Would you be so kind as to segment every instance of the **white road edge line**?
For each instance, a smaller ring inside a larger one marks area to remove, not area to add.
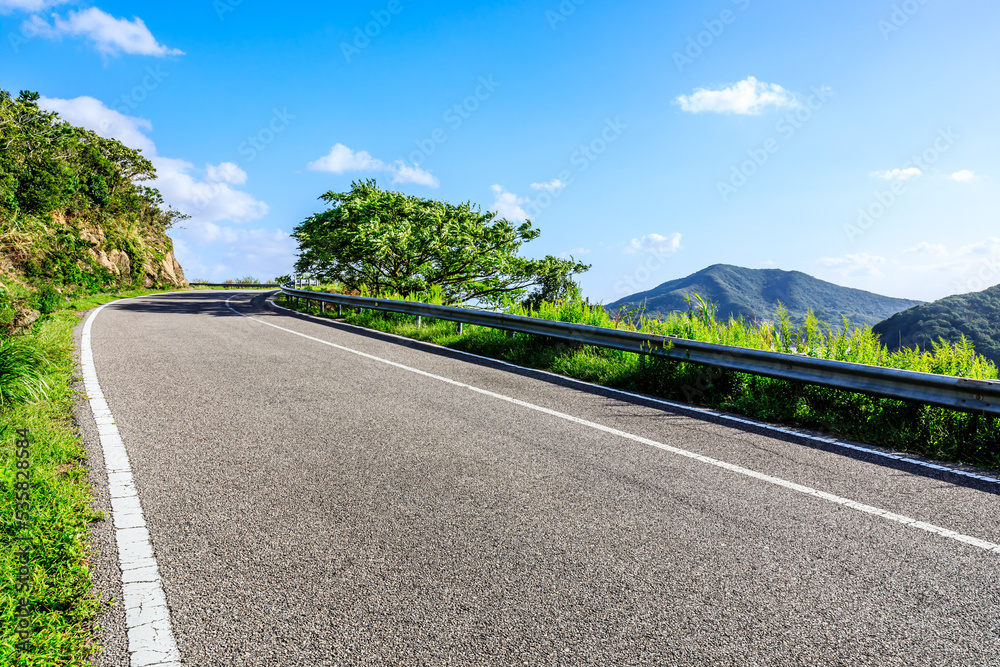
[[[1000,545],[875,507],[726,462],[567,414],[473,386],[327,341],[250,316],[235,309],[229,302],[235,295],[226,300],[226,306],[235,313],[262,324],[365,358],[503,401],[626,439],[653,447],[710,465],[849,508],[980,548],[1000,555]]]
[[[108,302],[95,309],[85,321],[81,339],[81,365],[86,394],[97,425],[107,471],[114,527],[119,556],[131,667],[180,667],[181,659],[174,637],[168,608],[157,565],[135,486],[126,449],[98,381],[91,344],[91,330],[94,319],[101,310],[120,301]]]
[[[685,404],[584,381],[576,378],[538,369],[526,367],[507,361],[446,347],[430,342],[359,326],[344,322],[335,322],[339,325],[370,332],[375,331],[382,335],[441,348],[450,352],[529,372],[547,375],[564,381],[685,411],[708,415],[727,421],[749,425],[758,428],[814,442],[818,442],[883,458],[906,463],[984,482],[1000,485],[1000,478],[985,476],[942,465],[919,460],[866,447],[834,438],[826,438],[800,432],[759,421],[689,404]],[[274,308],[322,322],[332,322],[329,318],[320,317],[283,307],[269,300],[268,304]]]

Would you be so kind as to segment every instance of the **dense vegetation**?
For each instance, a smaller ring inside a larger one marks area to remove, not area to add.
[[[482,212],[468,203],[456,205],[379,189],[375,181],[354,182],[349,193],[328,192],[320,197],[332,207],[310,217],[293,230],[301,251],[295,269],[324,281],[335,281],[353,290],[366,289],[409,295],[438,289],[446,303],[476,302],[494,304],[506,299],[524,297],[535,302],[562,298],[576,289],[572,277],[590,266],[550,256],[535,261],[518,255],[522,245],[540,234],[529,221],[516,225],[492,212]]]
[[[930,349],[935,342],[944,341],[951,343],[965,339],[969,340],[978,352],[1000,366],[1000,285],[979,292],[953,296],[905,310],[876,325],[873,330],[890,349],[911,348]]]
[[[818,429],[854,440],[915,453],[942,460],[1000,468],[1000,419],[710,368],[689,363],[519,334],[513,337],[500,330],[468,325],[458,335],[455,323],[425,319],[419,329],[413,317],[367,310],[345,314],[348,322],[421,339],[610,386],[716,408],[760,419]],[[968,341],[935,345],[928,351],[904,350],[890,353],[868,327],[824,327],[813,313],[807,313],[802,325],[793,325],[786,310],[779,306],[768,321],[750,324],[745,320],[718,320],[714,306],[695,300],[696,306],[661,320],[619,311],[614,317],[605,309],[574,298],[555,303],[543,303],[538,309],[511,302],[506,310],[515,314],[600,326],[621,328],[751,348],[798,353],[823,358],[980,379],[997,379],[997,366],[975,353]],[[420,301],[441,302],[433,293],[420,296]],[[340,291],[344,286],[332,285],[324,289]]]
[[[665,317],[674,312],[686,312],[689,295],[697,294],[718,304],[720,317],[724,319],[744,317],[747,321],[761,321],[769,319],[780,302],[787,309],[789,318],[798,325],[802,324],[811,309],[821,321],[839,325],[844,315],[854,324],[872,326],[893,314],[922,302],[888,297],[864,291],[835,285],[800,272],[771,269],[753,269],[717,264],[683,278],[666,282],[650,290],[628,296],[609,305],[609,310],[644,307],[646,316]]]
[[[140,153],[118,142],[62,121],[57,114],[40,109],[37,94],[23,91],[15,98],[0,89],[0,331],[9,331],[32,320],[34,313],[52,312],[68,293],[95,293],[102,290],[184,281],[172,257],[172,245],[165,232],[180,216],[175,210],[164,210],[158,190],[140,184],[155,177],[154,165]]]

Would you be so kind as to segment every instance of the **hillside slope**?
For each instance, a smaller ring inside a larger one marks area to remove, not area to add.
[[[779,302],[785,305],[793,322],[801,323],[810,307],[821,320],[833,326],[841,325],[841,316],[847,316],[853,325],[873,325],[900,311],[923,302],[888,297],[823,281],[801,272],[772,269],[750,269],[724,264],[716,264],[683,278],[666,282],[650,290],[625,297],[607,306],[612,311],[626,307],[630,309],[645,306],[647,316],[664,317],[675,311],[684,312],[688,310],[688,295],[696,294],[719,305],[718,315],[722,319],[743,317],[748,320],[772,320]]]
[[[905,310],[876,325],[874,329],[886,346],[893,350],[903,347],[929,349],[932,342],[941,339],[952,343],[960,341],[963,335],[972,343],[977,352],[1000,365],[1000,284],[980,292],[952,296]]]
[[[37,93],[22,92],[16,99],[0,89],[0,332],[16,328],[51,308],[61,295],[138,287],[188,285],[181,268],[174,257],[172,240],[165,234],[173,223],[184,216],[171,209],[164,210],[159,192],[140,183],[156,178],[152,163],[137,151],[61,120],[57,114],[39,109]]]

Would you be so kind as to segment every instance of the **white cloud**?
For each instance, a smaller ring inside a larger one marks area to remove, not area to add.
[[[248,229],[227,227],[207,223],[206,225],[172,230],[175,254],[189,279],[201,278],[213,281],[221,281],[247,275],[255,275],[258,279],[268,280],[280,275],[290,273],[296,258],[297,244],[291,236],[282,230]]]
[[[989,255],[1000,254],[1000,238],[996,237],[987,237],[984,241],[974,244],[964,246],[960,248],[959,253],[962,256],[966,256],[979,257]]]
[[[654,233],[645,235],[640,238],[633,238],[628,246],[623,250],[627,254],[632,254],[644,252],[663,253],[670,253],[675,252],[680,248],[681,238],[681,234],[676,232],[667,237]]]
[[[106,106],[100,101],[90,97],[80,97],[72,99],[40,98],[39,105],[44,109],[57,112],[65,121],[91,130],[104,137],[117,139],[129,147],[141,150],[156,168],[157,176],[154,186],[159,189],[166,203],[192,216],[184,225],[193,225],[223,220],[246,221],[262,217],[268,210],[267,205],[245,192],[229,186],[245,184],[247,173],[232,162],[224,162],[218,165],[206,165],[202,179],[197,174],[193,164],[184,160],[159,156],[154,143],[145,133],[153,128],[148,120],[125,115]]]
[[[433,188],[437,188],[440,184],[439,180],[430,173],[422,169],[416,165],[412,167],[406,165],[401,161],[397,161],[389,169],[393,174],[392,183],[396,184],[401,183],[411,183],[423,185]]]
[[[948,178],[952,180],[962,182],[974,180],[976,177],[975,173],[971,170],[960,170],[949,175]]]
[[[865,254],[822,258],[816,264],[829,270],[819,272],[821,278],[860,289],[887,295],[931,301],[950,295],[979,291],[1000,283],[1000,237],[992,236],[977,242],[952,249],[942,243],[920,242],[915,246],[903,249],[897,259],[889,259]]]
[[[895,180],[904,181],[912,178],[921,176],[923,173],[919,168],[911,167],[910,168],[900,169],[899,168],[880,172],[872,172],[871,176],[887,180]]]
[[[781,86],[758,81],[754,76],[748,78],[730,86],[715,90],[698,88],[690,95],[681,95],[675,99],[675,103],[679,104],[684,111],[693,113],[708,112],[753,115],[760,114],[767,106],[794,108],[800,106],[792,94]]]
[[[438,179],[429,172],[421,168],[417,165],[409,166],[400,160],[390,164],[374,157],[366,151],[355,151],[343,144],[338,143],[333,146],[328,154],[306,165],[308,170],[323,171],[339,174],[352,171],[378,171],[392,173],[392,184],[411,183],[423,185],[433,188],[439,187],[440,183]]]
[[[54,22],[50,25],[36,16],[24,23],[23,32],[49,38],[58,38],[64,36],[82,37],[91,40],[102,54],[113,56],[121,53],[156,56],[183,55],[182,51],[164,46],[157,41],[141,19],[135,16],[132,20],[118,19],[94,7],[79,11],[70,11],[65,19],[57,15],[53,16]]]
[[[518,197],[515,193],[507,192],[501,185],[495,184],[490,187],[495,195],[495,201],[491,209],[496,212],[499,216],[513,222],[522,222],[527,220],[528,216],[521,205],[529,202],[529,198],[525,197]]]
[[[237,165],[231,162],[224,162],[217,165],[206,164],[205,170],[207,181],[214,183],[228,183],[238,185],[245,184],[247,179],[247,173]]]
[[[267,204],[254,198],[250,193],[232,188],[228,182],[214,181],[211,174],[206,174],[206,180],[200,180],[194,172],[194,165],[184,160],[161,157],[151,157],[157,173],[155,184],[167,203],[192,216],[193,221],[203,223],[224,220],[243,222],[263,217],[269,210]],[[245,178],[245,172],[239,171],[241,175]]]
[[[947,254],[947,247],[943,244],[933,244],[926,242],[920,242],[917,246],[904,250],[905,253],[926,256],[943,256]]]
[[[102,102],[92,97],[83,96],[72,99],[64,99],[41,97],[38,103],[41,108],[58,113],[62,118],[72,124],[92,130],[103,137],[116,139],[133,149],[140,150],[148,157],[155,153],[155,145],[143,132],[152,130],[152,125],[148,120],[136,117],[127,116],[109,108]]]
[[[543,190],[551,193],[558,192],[565,188],[567,185],[557,178],[547,182],[533,183],[529,186],[536,190]]]
[[[846,278],[869,277],[883,277],[884,275],[880,269],[887,262],[886,258],[868,253],[860,253],[856,254],[849,254],[839,257],[828,257],[817,260],[818,264],[835,270],[842,276]]]
[[[8,14],[16,11],[27,12],[37,12],[60,4],[64,4],[69,0],[0,0],[0,14]]]
[[[366,151],[354,151],[340,143],[336,143],[328,154],[308,164],[307,169],[318,171],[325,171],[339,174],[348,171],[382,171],[387,169],[386,165],[380,160],[374,158]]]

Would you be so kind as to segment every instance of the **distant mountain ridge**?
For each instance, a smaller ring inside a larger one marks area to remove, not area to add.
[[[919,301],[889,297],[830,283],[801,272],[775,269],[751,269],[723,264],[716,264],[683,278],[666,282],[652,289],[625,297],[606,306],[609,311],[616,311],[623,307],[634,308],[645,305],[645,315],[652,317],[666,317],[672,312],[687,312],[689,295],[697,294],[716,303],[720,320],[743,317],[747,320],[772,320],[778,303],[784,304],[793,323],[802,323],[810,307],[821,320],[837,328],[842,324],[841,315],[847,316],[853,326],[874,325],[899,312],[924,303]]]
[[[902,311],[873,327],[885,345],[893,350],[903,347],[929,349],[932,341],[944,340],[951,343],[958,342],[963,334],[972,344],[977,352],[1000,366],[1000,284],[979,292],[951,296]]]

